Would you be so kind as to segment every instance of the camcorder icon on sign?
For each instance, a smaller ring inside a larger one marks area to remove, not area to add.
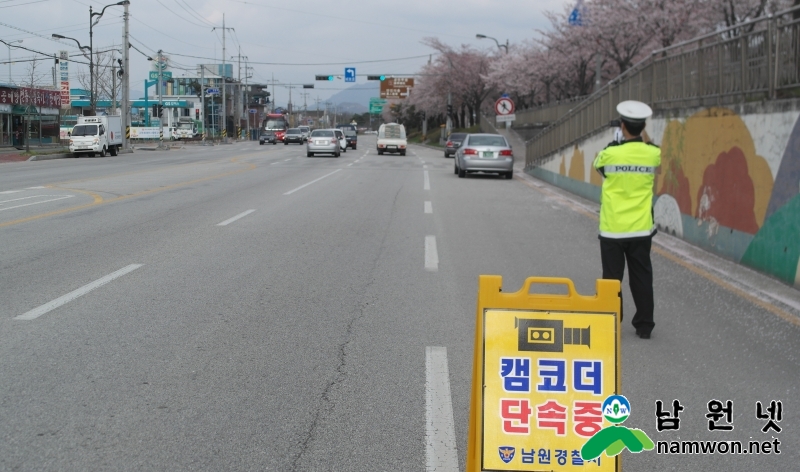
[[[515,326],[518,330],[518,351],[563,352],[565,345],[583,345],[590,348],[590,327],[578,328],[564,327],[562,320],[526,319],[515,318]]]

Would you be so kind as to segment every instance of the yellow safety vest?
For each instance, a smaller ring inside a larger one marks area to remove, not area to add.
[[[597,155],[593,165],[605,178],[602,185],[599,229],[601,237],[619,239],[651,236],[655,231],[652,212],[654,182],[656,169],[661,163],[661,149],[652,144],[644,143],[640,137],[618,144],[612,143]]]

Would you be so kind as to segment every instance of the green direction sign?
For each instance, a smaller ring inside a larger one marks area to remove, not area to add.
[[[149,79],[152,80],[158,80],[159,72],[157,71],[150,71],[149,74]],[[161,73],[163,77],[163,78],[168,79],[172,77],[172,72],[170,71],[162,71]]]
[[[375,97],[371,97],[369,104],[369,110],[370,114],[378,114],[382,113],[383,108],[386,104],[388,100]]]

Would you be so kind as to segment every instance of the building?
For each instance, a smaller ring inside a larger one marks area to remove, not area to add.
[[[0,146],[13,146],[20,147],[24,145],[27,136],[29,143],[33,145],[59,143],[59,114],[61,106],[61,91],[44,89],[22,87],[0,84]]]

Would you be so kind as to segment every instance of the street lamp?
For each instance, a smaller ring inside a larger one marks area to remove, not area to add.
[[[7,42],[3,41],[7,46],[8,48],[8,66],[9,70],[8,81],[10,85],[12,83],[11,68],[11,45],[14,44],[22,43],[23,41],[21,38],[20,40],[12,41]]]
[[[114,6],[124,6],[130,4],[129,0],[124,0],[119,2],[104,6],[100,13],[93,12],[92,6],[90,6],[90,68],[90,104],[91,116],[96,115],[96,98],[94,92],[94,83],[93,44],[93,26],[97,24],[107,8]],[[92,21],[95,16],[97,16],[96,20]]]
[[[494,40],[497,45],[498,49],[502,48],[506,48],[505,49],[506,54],[508,54],[508,40],[507,40],[505,45],[500,44],[495,38],[486,36],[487,35],[480,34],[476,34],[476,38],[479,39],[490,39]]]

